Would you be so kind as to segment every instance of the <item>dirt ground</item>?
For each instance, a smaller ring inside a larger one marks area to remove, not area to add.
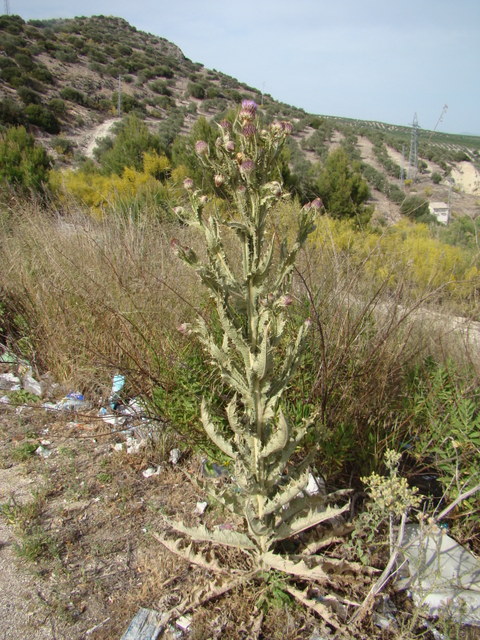
[[[176,465],[169,462],[170,449],[178,444],[160,430],[152,438],[136,436],[135,442],[130,439],[136,430],[111,425],[96,417],[97,410],[84,415],[51,412],[39,407],[14,407],[0,403],[0,640],[25,638],[67,640],[119,640],[140,606],[163,612],[184,603],[197,590],[208,590],[216,580],[212,574],[189,564],[166,550],[151,534],[167,529],[162,514],[173,516],[190,524],[222,522],[226,528],[234,526],[220,511],[209,506],[203,515],[198,513],[197,502],[210,500],[195,482],[201,475],[201,457],[184,453]],[[288,608],[261,619],[269,635],[251,635],[250,631],[259,623],[259,613],[251,615],[264,587],[251,584],[246,588],[238,588],[229,595],[228,603],[215,602],[191,611],[192,624],[187,635],[174,626],[161,637],[203,639],[212,638],[309,638],[318,627],[317,620],[308,613],[293,614]],[[127,452],[127,443],[134,448],[140,440],[142,444],[137,452]],[[158,473],[147,478],[143,474],[148,468]],[[34,453],[41,444],[44,456]]]
[[[189,628],[183,632],[172,619],[161,639],[220,640],[257,640],[398,639],[398,628],[393,632],[376,627],[370,615],[354,634],[347,628],[339,633],[308,609],[288,597],[284,574],[272,571],[266,579],[255,578],[234,587],[224,595],[220,593],[227,582],[249,570],[248,562],[239,550],[209,547],[208,554],[228,570],[221,575],[187,562],[165,548],[154,535],[172,533],[164,517],[191,525],[205,524],[208,528],[237,529],[241,523],[215,503],[208,491],[209,483],[226,481],[222,478],[206,479],[201,452],[194,454],[161,425],[133,416],[123,424],[111,424],[98,416],[99,405],[83,414],[46,410],[40,404],[17,406],[0,402],[0,640],[119,640],[141,606],[162,613],[173,610],[185,613]],[[334,586],[346,603],[361,602],[371,584],[371,576],[346,572]],[[315,589],[315,598],[330,598],[331,584]],[[403,596],[403,621],[411,619],[411,608]],[[424,630],[420,635],[401,635],[406,640],[412,637],[432,640],[433,636]],[[220,595],[206,602],[204,595],[216,588]],[[173,448],[183,449],[179,459],[171,458]],[[475,635],[458,635],[462,639],[479,637]]]

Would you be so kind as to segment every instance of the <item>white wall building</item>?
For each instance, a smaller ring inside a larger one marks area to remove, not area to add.
[[[446,225],[449,223],[450,215],[450,209],[449,205],[443,202],[429,202],[429,210],[431,214],[435,216],[438,222]]]

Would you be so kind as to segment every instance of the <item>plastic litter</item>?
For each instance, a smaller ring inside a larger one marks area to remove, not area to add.
[[[122,407],[120,410],[122,414],[135,417],[140,418],[144,415],[144,407],[138,399],[134,398],[129,401],[128,405]]]
[[[35,450],[35,454],[44,458],[47,458],[51,456],[53,452],[42,445],[41,445]]]
[[[145,478],[149,478],[150,477],[159,475],[162,470],[161,466],[159,466],[155,469],[154,467],[150,467],[143,471],[142,474]]]
[[[169,458],[170,463],[174,465],[178,464],[179,461],[181,457],[181,453],[179,449],[175,448],[170,451]]]
[[[11,373],[6,373],[4,374],[0,374],[0,389],[10,391],[19,391],[21,388],[21,379]]]
[[[145,441],[141,440],[137,440],[133,437],[129,436],[126,440],[126,448],[127,454],[135,454],[139,452],[145,445]]]
[[[114,414],[110,413],[104,406],[98,411],[98,416],[101,417],[103,421],[114,426],[119,426],[124,425],[127,419],[125,416],[121,416]]]
[[[176,626],[182,630],[183,631],[187,631],[191,624],[191,617],[189,616],[180,616],[176,621]]]
[[[196,506],[194,512],[195,514],[202,515],[204,514],[209,503],[204,501],[200,501],[196,503]]]
[[[85,410],[89,408],[89,404],[85,400],[83,394],[76,392],[72,392],[68,394],[53,407],[55,410],[70,411],[78,411]],[[50,404],[46,403],[43,405],[45,408],[45,404]]]
[[[42,397],[43,392],[41,384],[36,380],[35,380],[31,374],[26,374],[23,378],[23,389],[28,392],[33,394],[39,397]]]
[[[202,472],[204,476],[212,478],[221,478],[226,477],[230,475],[230,471],[226,467],[210,461],[205,458],[202,462]]]
[[[480,626],[480,560],[450,537],[443,529],[433,526],[424,531],[416,524],[409,524],[406,528],[403,544],[403,556],[407,563],[408,575],[397,581],[396,588],[409,590],[416,605],[424,606],[432,618],[444,613],[459,623]]]
[[[326,496],[326,489],[325,480],[320,476],[315,476],[310,472],[307,486],[305,487],[304,491],[307,495],[311,496],[320,494]]]
[[[1,363],[14,364],[18,362],[18,358],[12,353],[6,350],[4,352],[0,354],[0,361]]]
[[[115,410],[119,404],[120,400],[120,394],[125,384],[125,376],[121,374],[117,374],[113,376],[113,379],[111,393],[109,399],[110,407]]]

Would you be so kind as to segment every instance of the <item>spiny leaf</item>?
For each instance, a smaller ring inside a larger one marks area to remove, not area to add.
[[[299,560],[293,560],[287,557],[281,556],[272,552],[265,552],[260,557],[261,562],[270,568],[303,578],[304,579],[313,580],[326,581],[330,578],[324,571],[320,565],[310,567],[305,563],[303,559]]]
[[[189,527],[178,521],[168,521],[168,523],[174,530],[187,535],[195,541],[211,542],[246,550],[256,548],[254,543],[244,533],[228,530],[209,530],[203,525],[193,527]]]
[[[289,431],[288,424],[281,409],[280,408],[277,427],[269,439],[267,444],[260,450],[260,458],[267,458],[277,452],[284,449],[289,439]]]
[[[300,602],[315,612],[329,624],[339,631],[343,629],[342,625],[335,614],[324,604],[310,598],[303,592],[291,586],[286,585],[286,590]]]
[[[213,423],[208,412],[205,400],[203,397],[201,405],[201,418],[203,426],[207,434],[217,447],[229,457],[234,458],[235,456],[235,451],[231,444],[226,440],[223,437],[219,432],[217,428]]]
[[[228,569],[220,566],[216,560],[205,558],[201,552],[196,553],[193,549],[191,543],[186,547],[182,547],[183,539],[172,540],[154,532],[153,536],[164,546],[173,553],[185,560],[211,571],[223,573],[228,573]]]
[[[267,515],[276,511],[285,505],[307,486],[309,474],[308,469],[305,469],[303,473],[298,477],[289,478],[289,482],[284,486],[279,486],[278,490],[273,497],[268,500],[265,505],[265,512]]]
[[[326,509],[319,512],[311,511],[306,515],[295,518],[288,523],[286,522],[277,529],[275,533],[275,540],[281,540],[299,533],[307,529],[340,515],[350,508],[350,506],[348,502],[347,504],[340,508],[332,507],[327,507]]]

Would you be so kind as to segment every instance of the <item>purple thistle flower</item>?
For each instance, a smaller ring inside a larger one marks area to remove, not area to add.
[[[281,125],[283,131],[286,135],[290,135],[293,131],[293,127],[291,123],[287,121],[281,121],[280,125]]]
[[[254,136],[255,136],[257,130],[256,127],[253,123],[249,123],[242,127],[242,133],[245,137],[250,138]]]
[[[225,144],[225,149],[229,152],[233,152],[235,149],[235,144],[232,140],[228,140]]]
[[[204,155],[208,153],[208,145],[205,141],[201,140],[200,140],[196,142],[195,146],[195,150],[198,155]]]
[[[258,107],[256,103],[252,100],[243,100],[241,104],[242,110],[244,112],[248,112],[251,116],[255,116]]]
[[[219,124],[222,129],[227,132],[232,130],[232,126],[229,120],[222,120]]]
[[[194,183],[192,179],[188,177],[184,179],[183,183],[183,187],[187,190],[192,190],[194,186]]]
[[[214,182],[216,187],[220,187],[224,182],[225,181],[224,176],[220,174],[216,174],[214,177]]]

